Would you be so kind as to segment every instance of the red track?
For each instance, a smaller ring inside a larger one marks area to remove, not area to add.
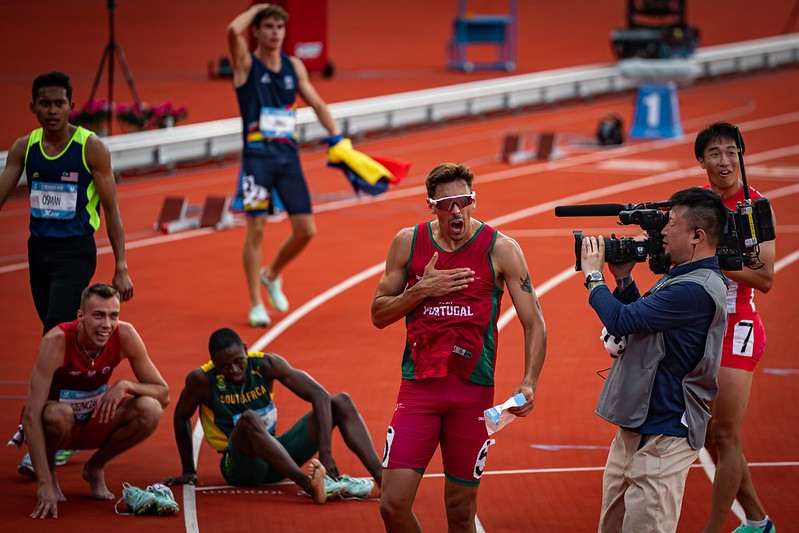
[[[412,173],[400,187],[373,202],[330,204],[352,195],[338,171],[325,168],[321,150],[304,150],[303,163],[316,199],[318,237],[283,276],[292,310],[265,332],[246,326],[247,301],[240,256],[244,230],[179,234],[169,243],[151,229],[164,195],[182,193],[198,204],[206,194],[230,194],[238,165],[179,171],[176,175],[122,180],[119,191],[136,297],[123,306],[123,318],[135,324],[177,398],[186,372],[205,361],[207,336],[215,327],[234,326],[249,345],[258,345],[262,334],[270,334],[268,347],[311,373],[332,392],[348,390],[359,406],[379,450],[396,396],[404,331],[400,323],[379,332],[370,324],[369,309],[377,276],[372,275],[315,306],[304,306],[338,284],[381,263],[393,235],[402,227],[426,219],[422,182],[429,168],[443,161],[465,162],[475,170],[479,204],[475,215],[517,239],[525,251],[547,322],[550,344],[533,414],[498,433],[481,489],[478,516],[486,531],[595,531],[601,494],[601,471],[614,428],[592,413],[602,382],[596,373],[610,365],[597,339],[600,323],[587,305],[585,291],[576,274],[559,284],[550,281],[573,264],[571,229],[611,232],[615,221],[609,218],[555,219],[552,206],[570,203],[629,203],[666,199],[674,190],[704,183],[704,174],[692,158],[692,141],[697,129],[719,118],[740,124],[747,143],[747,169],[750,183],[771,198],[778,220],[777,260],[782,261],[773,292],[757,298],[768,331],[768,348],[756,375],[744,431],[744,446],[763,504],[783,532],[799,521],[794,495],[798,488],[799,391],[792,320],[799,311],[797,284],[799,240],[799,147],[797,143],[799,71],[788,70],[699,85],[679,93],[685,139],[651,142],[631,142],[623,148],[603,151],[578,147],[578,137],[591,137],[600,117],[612,109],[630,121],[633,96],[627,95],[527,114],[477,120],[360,142],[357,146],[369,153],[405,158],[413,163]],[[200,530],[349,531],[379,531],[382,527],[376,502],[332,502],[317,508],[288,484],[248,495],[231,489],[197,490],[197,519]],[[18,197],[0,211],[0,345],[3,400],[0,428],[13,432],[41,329],[31,303],[25,266],[26,206]],[[59,470],[61,485],[70,502],[60,505],[59,531],[76,530],[94,519],[125,531],[185,531],[185,501],[180,516],[168,519],[115,517],[112,504],[92,501],[79,474],[86,452]],[[117,493],[124,481],[144,486],[180,471],[171,424],[171,406],[153,438],[107,466],[106,480]],[[0,517],[15,531],[32,531],[38,525],[25,516],[34,508],[36,485],[14,473],[20,452],[4,447],[0,453]],[[504,133],[544,131],[560,132],[564,157],[550,162],[508,166],[495,162]],[[434,457],[414,507],[425,531],[444,531],[440,459]],[[521,377],[521,331],[514,318],[501,335],[496,398],[504,398]],[[710,481],[699,467],[689,475],[679,531],[699,531],[710,508]],[[200,489],[223,485],[216,454],[203,443],[199,463]],[[308,408],[282,388],[277,394],[283,428]],[[341,470],[354,475],[366,475],[337,437],[333,448]],[[286,223],[269,225],[264,254],[270,257],[289,228]],[[107,280],[112,271],[112,257],[107,251],[99,258],[97,280]],[[635,274],[642,287],[655,279],[639,265]],[[726,529],[732,530],[738,521],[731,515]]]

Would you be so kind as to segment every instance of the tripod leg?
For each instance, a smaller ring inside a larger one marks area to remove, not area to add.
[[[100,79],[104,69],[106,61],[110,55],[112,49],[110,43],[105,49],[103,54],[101,60],[96,76],[93,83],[89,98],[89,101],[94,101],[95,94],[100,82]]]
[[[115,50],[121,67],[130,91],[134,99],[134,101],[137,105],[141,103],[132,74],[130,70],[123,51],[120,44],[116,43],[115,46]]]

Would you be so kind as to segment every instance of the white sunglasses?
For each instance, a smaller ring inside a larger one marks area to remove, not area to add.
[[[444,211],[451,211],[453,204],[456,205],[461,209],[467,207],[475,202],[476,194],[474,190],[469,194],[450,196],[437,199],[427,198],[429,204],[439,210]]]

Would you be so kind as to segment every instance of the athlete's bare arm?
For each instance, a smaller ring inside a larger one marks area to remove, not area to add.
[[[105,215],[108,236],[111,244],[115,259],[115,271],[112,284],[120,294],[121,301],[127,301],[133,297],[133,285],[128,273],[128,268],[126,260],[125,237],[117,197],[115,178],[112,171],[110,152],[104,142],[95,135],[91,135],[87,140],[85,154],[87,164],[92,173],[92,177]]]
[[[210,385],[207,375],[201,368],[196,368],[187,375],[184,386],[176,406],[173,418],[173,424],[176,442],[182,466],[182,475],[164,478],[163,484],[170,485],[194,484],[197,482],[196,467],[194,461],[192,433],[192,418],[201,404],[210,406],[211,399],[209,391]]]
[[[245,11],[241,13],[232,20],[227,27],[227,38],[233,76],[234,87],[240,87],[245,83],[251,69],[252,61],[245,33],[251,26],[253,20],[258,12],[269,6],[269,4],[254,4]]]
[[[24,169],[24,159],[29,135],[16,140],[12,145],[7,155],[6,165],[0,176],[0,210],[10,194],[18,184]]]
[[[492,260],[495,270],[503,279],[524,332],[524,344],[525,372],[520,385],[514,390],[513,394],[522,393],[528,400],[523,406],[511,408],[510,412],[518,416],[525,416],[532,411],[539,376],[545,359],[546,345],[546,328],[542,312],[530,278],[528,266],[522,250],[516,241],[500,233],[492,252]]]
[[[169,387],[153,363],[139,334],[131,324],[120,321],[118,326],[122,356],[127,358],[137,381],[122,379],[113,384],[99,400],[93,415],[99,417],[101,422],[110,421],[126,396],[147,396],[156,399],[163,408],[169,404]]]
[[[29,383],[22,423],[25,431],[28,447],[38,484],[38,499],[36,507],[30,517],[37,518],[46,518],[50,515],[57,519],[58,513],[57,509],[58,493],[54,476],[49,464],[42,416],[48,397],[53,377],[57,369],[63,366],[65,349],[65,334],[58,328],[53,328],[42,338]]]
[[[319,95],[311,83],[309,77],[307,70],[302,61],[292,55],[291,60],[298,78],[298,85],[297,89],[300,95],[309,106],[313,108],[319,121],[326,130],[332,135],[338,135],[340,131],[325,102]]]

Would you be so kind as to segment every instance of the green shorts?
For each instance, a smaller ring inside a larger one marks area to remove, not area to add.
[[[236,450],[229,441],[228,451],[224,453],[221,462],[221,471],[228,484],[235,486],[256,486],[281,481],[286,475],[272,467],[262,459],[248,457]],[[276,438],[287,451],[298,466],[305,464],[318,452],[318,445],[310,437],[307,427],[307,419],[313,414],[309,412],[302,417],[287,431]]]

